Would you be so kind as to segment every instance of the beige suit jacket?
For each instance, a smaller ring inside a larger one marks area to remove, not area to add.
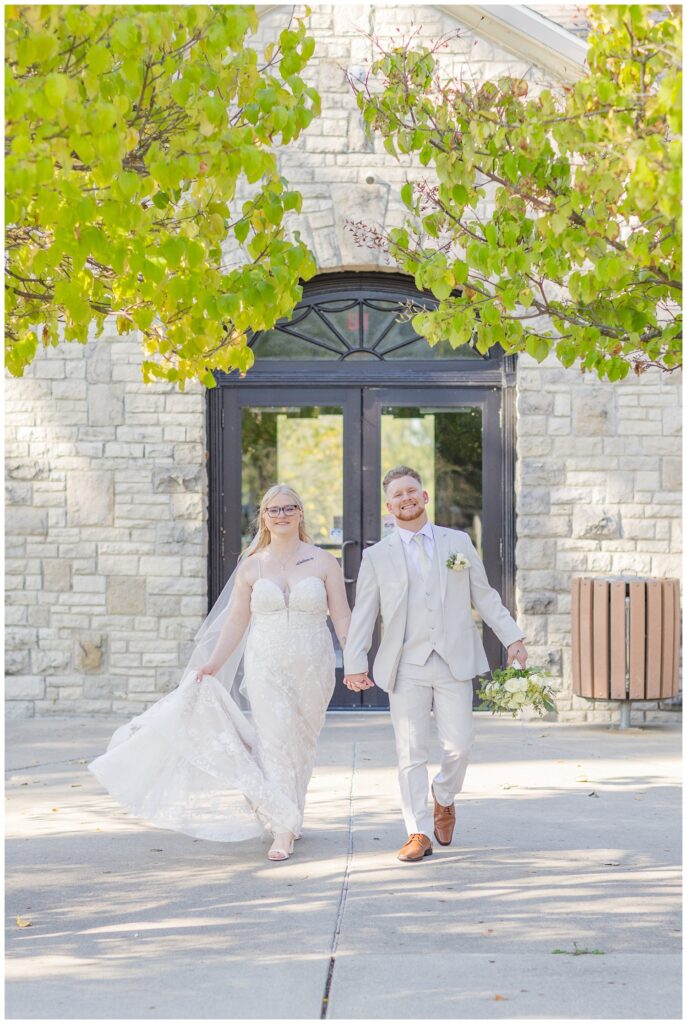
[[[467,533],[434,525],[433,529],[438,558],[442,598],[441,623],[443,646],[451,672],[456,678],[467,679],[490,670],[480,635],[472,615],[472,605],[506,648],[524,635],[503,604],[498,592],[490,586],[483,564]],[[368,654],[377,617],[381,614],[382,638],[374,663],[372,676],[376,685],[392,692],[403,647],[407,612],[408,578],[402,539],[395,529],[390,535],[364,552],[357,583],[355,605],[344,651],[344,670],[347,675],[368,672]],[[453,552],[467,556],[470,566],[459,572],[447,568],[446,561]]]

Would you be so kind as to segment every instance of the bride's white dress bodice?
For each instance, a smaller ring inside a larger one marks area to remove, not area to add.
[[[298,580],[287,595],[276,582],[266,577],[259,578],[253,585],[251,599],[251,610],[255,624],[261,623],[261,620],[268,619],[271,626],[279,626],[280,620],[284,626],[311,626],[318,622],[325,622],[328,609],[327,596],[323,580],[317,576],[308,576]]]
[[[332,637],[327,623],[328,603],[324,581],[319,576],[307,576],[297,581],[287,595],[275,581],[265,577],[259,578],[253,585],[251,599],[251,621],[244,658],[246,671],[245,691],[254,706],[256,685],[261,684],[278,700],[286,694],[288,700],[313,702],[318,706],[329,699],[335,659]]]

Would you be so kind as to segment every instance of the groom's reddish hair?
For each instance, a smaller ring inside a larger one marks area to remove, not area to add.
[[[405,476],[409,476],[415,479],[422,487],[422,480],[419,473],[415,469],[403,465],[399,465],[389,470],[386,474],[382,482],[383,489],[386,494],[388,486],[393,480]]]

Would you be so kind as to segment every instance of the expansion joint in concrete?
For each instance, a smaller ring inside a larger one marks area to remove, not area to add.
[[[339,938],[343,920],[349,887],[353,855],[353,826],[356,772],[357,768],[357,750],[358,744],[354,742],[353,745],[349,797],[347,854],[338,905],[330,952],[330,959],[321,1008],[320,1019],[327,1019],[330,993],[335,967]]]

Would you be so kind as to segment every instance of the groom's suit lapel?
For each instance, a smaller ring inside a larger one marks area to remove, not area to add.
[[[394,608],[394,613],[402,603],[407,601],[408,589],[408,574],[406,558],[403,548],[403,543],[397,530],[394,530],[389,537],[387,543],[387,565],[390,573],[400,580],[403,588],[399,591],[398,600]],[[441,598],[443,602],[446,593],[448,574],[446,563],[450,550],[450,535],[444,528],[433,525],[433,531],[438,562]]]
[[[446,562],[449,552],[448,550],[450,538],[447,532],[442,528],[434,525],[433,530],[435,541],[436,552],[439,563],[440,590],[443,602],[446,594],[448,572]]]
[[[408,588],[408,576],[406,559],[403,547],[403,542],[397,530],[394,530],[389,537],[387,543],[387,563],[390,574],[400,580],[401,584],[401,589],[398,594],[398,599],[394,607],[392,615],[398,610],[402,603],[407,602]]]

